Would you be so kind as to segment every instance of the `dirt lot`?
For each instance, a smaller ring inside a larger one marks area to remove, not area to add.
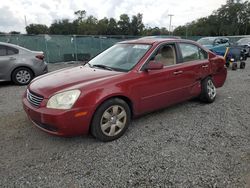
[[[22,108],[21,97],[26,87],[15,86],[10,83],[0,83],[0,90],[0,181],[0,187],[135,187],[250,187],[250,62],[248,60],[246,70],[228,71],[228,78],[223,88],[219,88],[216,100],[213,104],[202,104],[194,100],[179,104],[161,111],[155,112],[134,120],[125,135],[118,140],[107,143],[102,143],[89,136],[70,138],[63,138],[51,136],[39,130],[31,124]],[[70,65],[51,65],[49,70],[54,70]]]

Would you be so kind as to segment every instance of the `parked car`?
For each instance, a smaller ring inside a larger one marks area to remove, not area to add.
[[[44,56],[43,52],[33,51],[31,51],[23,47],[8,43],[0,42],[0,81],[12,81],[16,84],[21,85],[25,85],[29,84],[31,80],[35,77],[48,72],[47,65],[47,64],[44,59]]]
[[[237,46],[240,46],[245,48],[246,52],[246,53],[248,56],[249,58],[250,56],[250,38],[241,38],[243,39],[239,39],[236,43]]]
[[[73,68],[64,69],[41,76],[33,80],[29,85],[23,97],[23,106],[29,118],[37,127],[46,132],[54,135],[65,136],[71,136],[91,133],[98,139],[104,141],[110,141],[118,138],[123,135],[130,123],[131,118],[187,100],[198,97],[202,102],[212,103],[216,97],[216,88],[222,87],[225,81],[227,73],[225,66],[225,60],[193,41],[178,39],[161,39],[153,38],[121,42],[103,52],[94,58],[86,65]]]
[[[218,55],[224,56],[225,52],[226,52],[226,48],[230,46],[229,39],[225,37],[206,37],[199,39],[197,42],[201,45],[214,52]]]

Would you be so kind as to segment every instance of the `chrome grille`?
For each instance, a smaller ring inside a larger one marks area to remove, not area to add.
[[[43,99],[43,97],[42,97],[30,92],[31,91],[27,90],[27,99],[30,103],[31,104],[37,107],[40,105]]]

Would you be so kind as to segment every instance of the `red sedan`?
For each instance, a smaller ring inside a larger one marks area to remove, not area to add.
[[[227,75],[224,59],[205,49],[197,43],[191,41],[179,39],[156,39],[140,39],[132,41],[127,41],[119,43],[113,46],[94,58],[84,66],[72,68],[64,69],[41,76],[33,80],[28,87],[23,98],[23,103],[24,109],[30,119],[37,127],[46,132],[54,135],[67,136],[86,134],[90,132],[98,139],[104,141],[110,141],[118,138],[122,136],[128,127],[131,119],[136,116],[172,105],[192,98],[199,97],[201,101],[209,103],[213,102],[216,97],[216,88],[223,86]]]

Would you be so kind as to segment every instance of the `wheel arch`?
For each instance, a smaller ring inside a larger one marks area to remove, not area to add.
[[[91,127],[94,116],[99,107],[105,102],[111,99],[115,99],[116,98],[120,99],[124,101],[128,104],[131,114],[131,117],[133,117],[134,113],[134,105],[131,99],[128,97],[124,95],[116,94],[118,95],[107,96],[109,97],[104,98],[100,101],[99,102],[95,109],[94,110],[92,114],[91,120],[90,123],[90,127]],[[91,129],[92,128],[89,128],[89,132]]]
[[[35,73],[31,67],[27,66],[18,66],[14,68],[11,72],[11,80],[14,72],[14,71],[20,68],[24,68],[29,69],[32,73],[34,77],[35,75]]]
[[[99,107],[105,102],[108,100],[116,98],[124,100],[128,105],[130,109],[131,113],[132,116],[134,112],[134,105],[132,101],[129,97],[128,97],[124,95],[118,94],[116,95],[108,96],[99,101],[97,107],[95,109],[93,115]]]

